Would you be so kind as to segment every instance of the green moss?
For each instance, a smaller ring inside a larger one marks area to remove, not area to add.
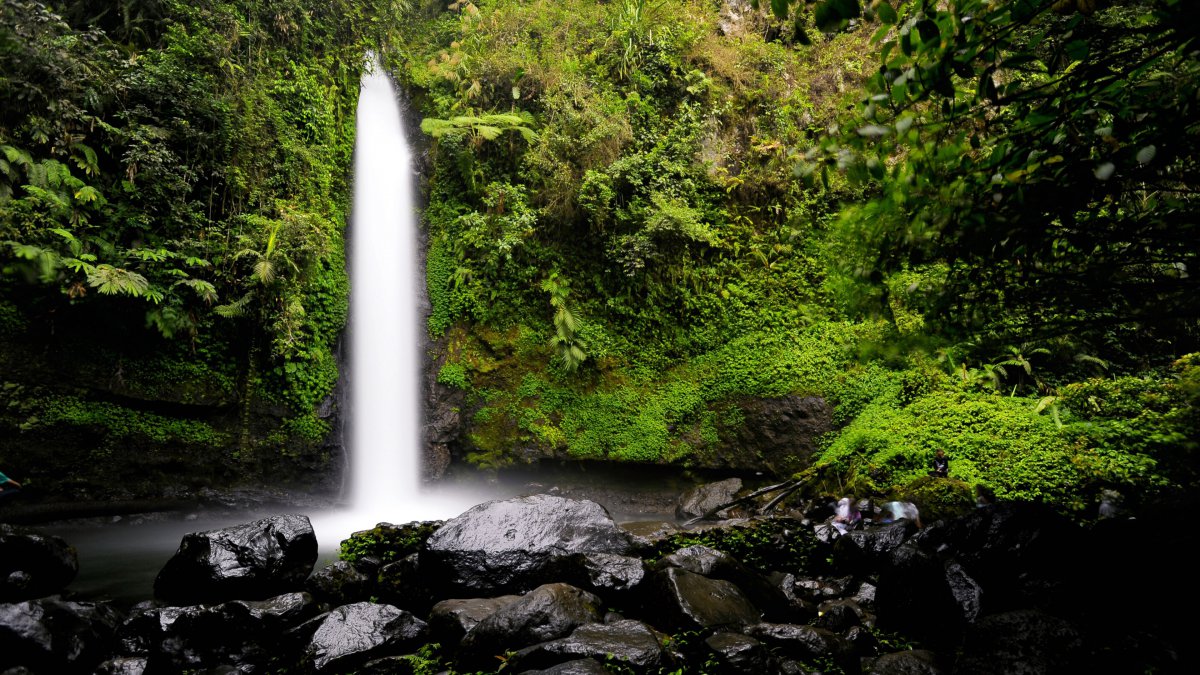
[[[398,560],[418,551],[423,547],[425,542],[441,525],[441,521],[412,522],[398,526],[387,524],[381,524],[371,529],[353,533],[348,539],[342,541],[340,545],[339,560],[354,562],[363,557],[368,556],[387,562]]]
[[[64,395],[60,396],[21,392],[21,401],[10,398],[6,403],[10,414],[16,410],[25,419],[19,425],[22,430],[53,429],[60,426],[88,428],[104,438],[106,443],[131,442],[149,443],[150,447],[184,444],[224,449],[230,442],[230,434],[223,432],[204,422],[178,418],[130,409],[106,402],[84,400],[74,396]]]

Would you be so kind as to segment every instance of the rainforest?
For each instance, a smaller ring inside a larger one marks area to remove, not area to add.
[[[1094,517],[1101,491],[1115,490],[1134,508],[1195,490],[1200,429],[1200,302],[1197,209],[1200,79],[1195,8],[1182,0],[743,1],[739,0],[125,0],[121,2],[2,0],[0,29],[0,467],[35,501],[152,499],[249,482],[331,491],[341,468],[338,392],[349,292],[346,249],[357,94],[368,53],[376,54],[407,100],[410,133],[420,140],[428,384],[442,407],[434,473],[568,462],[739,472],[802,480],[814,491],[916,496],[933,506],[971,504],[971,486],[984,483],[1001,499],[1042,501],[1075,518]],[[951,482],[927,479],[936,449],[951,457]],[[778,423],[781,410],[806,422],[799,426]]]

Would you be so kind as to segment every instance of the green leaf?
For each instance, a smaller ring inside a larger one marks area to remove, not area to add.
[[[771,5],[772,13],[778,18],[783,19],[787,17],[789,5],[789,0],[771,0]]]
[[[895,24],[898,20],[898,16],[895,10],[886,2],[880,2],[878,6],[875,8],[876,14],[882,23],[890,25]]]

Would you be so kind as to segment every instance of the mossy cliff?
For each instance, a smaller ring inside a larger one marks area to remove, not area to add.
[[[587,0],[164,2],[107,14],[89,1],[4,2],[4,116],[0,123],[0,331],[5,389],[0,464],[43,485],[94,485],[160,465],[162,478],[199,485],[241,478],[314,484],[337,473],[337,344],[347,316],[344,241],[355,101],[365,51],[377,52],[410,99],[424,149],[422,232],[428,295],[428,423],[434,474],[452,463],[490,468],[548,460],[579,460],[803,473],[829,489],[888,493],[920,480],[935,449],[947,449],[957,479],[992,485],[1000,497],[1049,499],[1076,513],[1087,512],[1102,487],[1148,496],[1194,484],[1197,327],[1188,300],[1190,253],[1151,233],[1131,245],[1119,222],[1164,222],[1193,208],[1190,197],[1144,198],[1144,212],[1116,209],[1123,174],[1094,168],[1100,153],[1129,150],[1130,164],[1190,186],[1187,160],[1167,156],[1158,137],[1121,140],[1106,120],[1074,119],[1089,109],[1137,110],[1144,129],[1174,129],[1173,112],[1130,89],[1055,88],[1095,103],[1025,114],[1051,86],[1037,78],[1071,77],[1109,54],[1066,39],[1098,44],[1131,25],[1153,27],[1164,45],[1122,80],[1152,85],[1198,67],[1171,2],[1119,2],[1108,8],[1024,14],[1002,3],[912,3]],[[1121,264],[1130,293],[1155,288],[1154,297],[1116,311],[1080,291],[1077,312],[1041,272],[1109,279],[1090,262],[1103,250],[1162,252]],[[1035,187],[1086,180],[1069,215]],[[1023,126],[1049,119],[1073,129],[1059,136]],[[986,83],[1029,89],[1010,103]],[[1177,309],[1165,318],[1141,313],[1159,300]],[[1013,57],[988,66],[982,43]],[[1128,56],[1143,48],[1121,40],[1113,48]],[[998,222],[1014,229],[971,237]]]

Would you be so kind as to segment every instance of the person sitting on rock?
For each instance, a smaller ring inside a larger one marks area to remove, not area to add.
[[[933,460],[933,469],[927,473],[932,477],[939,477],[944,478],[948,477],[949,465],[948,459],[945,455],[944,450],[938,449]]]
[[[20,492],[21,486],[18,482],[9,478],[0,471],[0,500],[5,500],[16,496]]]
[[[831,523],[840,533],[844,534],[848,531],[856,528],[860,524],[862,516],[856,505],[847,497],[843,497],[837,503],[834,516]]]

